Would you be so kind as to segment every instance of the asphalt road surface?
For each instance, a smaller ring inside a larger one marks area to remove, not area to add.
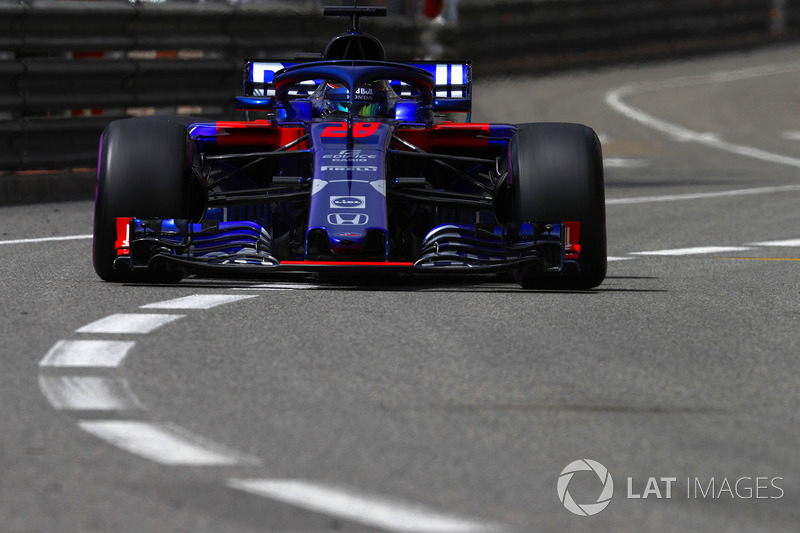
[[[476,84],[475,121],[572,121],[590,124],[602,137],[606,162],[610,268],[605,284],[589,292],[528,292],[497,279],[360,282],[356,279],[249,281],[187,279],[176,286],[130,286],[101,283],[91,268],[91,203],[84,202],[0,208],[0,362],[0,529],[4,532],[319,532],[328,531],[503,532],[574,531],[797,531],[800,515],[800,77],[800,47],[786,46],[695,60]]]

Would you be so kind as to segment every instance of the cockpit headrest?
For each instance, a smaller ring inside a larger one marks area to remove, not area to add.
[[[386,61],[386,56],[385,49],[379,40],[370,34],[360,33],[346,33],[338,35],[329,41],[323,53],[324,60],[355,60]]]

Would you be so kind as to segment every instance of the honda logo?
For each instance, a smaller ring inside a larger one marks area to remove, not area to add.
[[[369,216],[365,214],[337,213],[328,214],[328,223],[334,226],[362,226],[367,224],[369,220]]]

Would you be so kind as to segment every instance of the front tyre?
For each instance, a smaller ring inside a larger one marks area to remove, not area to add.
[[[182,275],[178,272],[150,270],[133,272],[115,269],[117,231],[116,224],[118,217],[189,219],[191,211],[192,185],[192,143],[185,126],[179,123],[151,118],[134,118],[111,122],[101,136],[98,164],[94,221],[93,262],[96,273],[107,282],[178,282]]]
[[[600,143],[593,130],[585,125],[565,123],[535,123],[518,125],[516,134],[509,145],[509,161],[511,176],[511,215],[514,222],[541,222],[545,223],[580,222],[580,251],[576,269],[565,268],[561,275],[545,275],[535,268],[523,268],[514,272],[515,279],[525,288],[556,289],[589,289],[600,285],[606,276],[607,266],[607,247],[603,163]]]

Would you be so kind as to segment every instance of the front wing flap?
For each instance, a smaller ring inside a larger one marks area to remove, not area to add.
[[[534,225],[524,224],[511,235],[503,225],[491,228],[449,224],[432,229],[422,244],[419,256],[412,261],[349,261],[345,258],[339,261],[308,261],[303,258],[277,259],[270,233],[258,224],[246,221],[192,223],[186,220],[119,218],[117,225],[118,232],[116,268],[135,270],[155,267],[173,269],[195,274],[257,276],[273,273],[354,272],[369,270],[400,273],[430,273],[471,274],[509,271],[526,266],[535,266],[545,273],[556,274],[575,264],[579,247],[567,239],[578,237],[577,223],[548,224],[544,230],[534,231]]]

